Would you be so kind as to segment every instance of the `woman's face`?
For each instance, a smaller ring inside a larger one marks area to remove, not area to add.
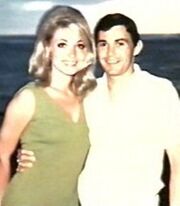
[[[89,60],[89,45],[87,45],[87,42],[80,32],[78,26],[74,24],[70,24],[67,28],[58,28],[55,32],[52,38],[49,46],[48,49],[50,53],[52,64],[52,68],[60,71],[67,75],[73,75],[84,68],[89,65],[86,65]]]

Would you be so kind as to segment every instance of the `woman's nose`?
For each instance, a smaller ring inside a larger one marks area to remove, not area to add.
[[[73,47],[69,49],[68,54],[69,57],[74,59],[76,56],[76,49]]]

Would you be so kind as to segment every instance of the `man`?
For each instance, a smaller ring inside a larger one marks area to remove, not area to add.
[[[143,46],[135,24],[133,20],[121,14],[120,13],[107,15],[98,21],[94,32],[97,51],[98,59],[105,73],[102,78],[99,78],[97,87],[87,98],[85,102],[85,109],[87,121],[90,131],[90,136],[91,148],[88,155],[86,164],[79,180],[79,195],[82,206],[157,206],[159,201],[158,193],[163,186],[161,179],[164,152],[167,151],[170,162],[171,169],[170,188],[170,202],[171,206],[180,206],[180,131],[179,127],[180,123],[180,102],[176,90],[168,80],[154,76],[144,71],[136,64],[134,64],[135,56],[139,54]]]
[[[139,54],[143,45],[133,20],[121,14],[117,13],[108,15],[104,17],[97,23],[94,34],[97,49],[98,59],[105,73],[103,77],[98,80],[98,87],[90,95],[86,101],[86,114],[88,125],[90,129],[90,136],[91,146],[84,170],[81,175],[79,182],[79,194],[82,206],[157,206],[159,201],[158,193],[163,186],[161,179],[164,152],[166,149],[170,162],[171,169],[170,188],[170,206],[176,206],[180,205],[180,109],[180,102],[176,90],[168,80],[156,77],[142,70],[134,61],[135,56]]]

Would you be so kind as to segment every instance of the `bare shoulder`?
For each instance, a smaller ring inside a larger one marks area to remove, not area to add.
[[[10,102],[7,107],[4,118],[1,128],[0,133],[1,138],[0,139],[0,149],[2,153],[10,155],[14,150],[16,146],[18,141],[20,138],[22,133],[25,129],[28,124],[32,119],[35,109],[35,99],[34,95],[32,91],[28,89],[24,89],[18,93],[14,97]]]
[[[30,101],[30,102],[34,102],[35,99],[34,96],[33,92],[29,89],[28,88],[21,91],[22,92],[17,93],[13,99],[13,101],[18,103],[22,103],[25,102],[23,103]]]
[[[24,90],[17,94],[10,102],[7,107],[6,114],[5,112],[5,116],[7,119],[10,115],[11,119],[14,119],[11,117],[18,118],[22,117],[27,118],[31,118],[34,112],[35,108],[35,99],[34,95],[32,91],[28,89],[24,89]]]

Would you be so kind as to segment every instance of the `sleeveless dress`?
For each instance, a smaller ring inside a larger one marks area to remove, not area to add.
[[[3,199],[2,206],[78,206],[79,204],[77,188],[78,177],[83,168],[89,148],[88,129],[84,117],[83,109],[81,106],[81,113],[79,123],[73,123],[67,116],[64,111],[59,108],[42,88],[37,86],[28,86],[27,88],[31,90],[34,94],[36,99],[36,106],[35,113],[32,120],[23,133],[21,139],[21,144],[23,149],[31,150],[35,153],[36,161],[33,167],[22,173],[16,173],[11,180],[8,186],[7,190]]]

